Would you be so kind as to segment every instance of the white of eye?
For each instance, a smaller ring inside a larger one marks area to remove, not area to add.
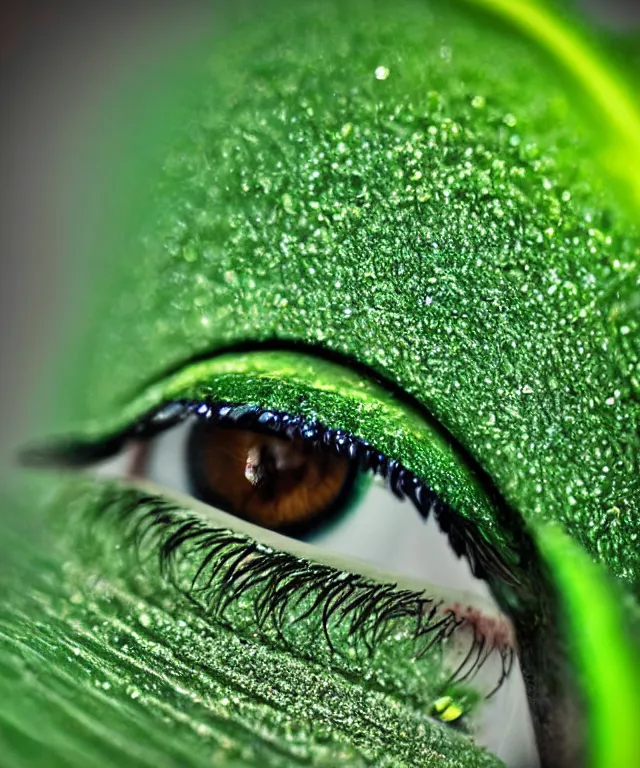
[[[450,545],[447,536],[441,532],[433,514],[424,521],[409,500],[402,501],[392,494],[381,478],[375,478],[351,509],[308,539],[320,561],[325,554],[342,556],[349,559],[351,570],[358,572],[358,565],[370,564],[381,572],[391,574],[408,583],[440,587],[450,596],[459,595],[459,603],[478,605],[483,614],[508,624],[492,596],[487,584],[473,575],[466,559],[457,557]],[[487,748],[512,768],[538,768],[539,764],[532,722],[519,663],[517,658],[510,675],[497,692],[476,713],[473,727],[476,744]],[[190,495],[187,446],[194,420],[187,420],[176,427],[168,429],[146,443],[129,445],[121,454],[95,468],[100,476],[126,477],[148,481],[162,489],[172,490],[184,495]],[[500,672],[498,655],[494,655],[474,679],[474,684],[492,689]],[[453,670],[465,655],[473,638],[470,630],[466,639],[463,632],[449,662]],[[220,515],[233,529],[235,517],[221,511]],[[284,541],[285,537],[276,535],[276,539]],[[285,545],[280,548],[295,550]]]

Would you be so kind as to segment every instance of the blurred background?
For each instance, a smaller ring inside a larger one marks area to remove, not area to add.
[[[105,94],[126,82],[130,72],[146,62],[165,58],[178,47],[196,40],[202,30],[215,23],[212,14],[228,1],[196,0],[115,3],[74,3],[58,1],[17,0],[3,3],[0,12],[0,101],[2,111],[0,157],[0,467],[7,467],[17,442],[28,429],[34,409],[33,397],[46,389],[46,378],[55,354],[59,354],[77,316],[73,315],[84,285],[91,279],[91,253],[82,259],[72,258],[69,239],[70,221],[86,212],[69,210],[67,190],[79,184],[91,197],[91,188],[99,189],[100,179],[83,177],[80,147],[85,136],[93,130]],[[584,16],[611,30],[629,32],[640,28],[640,3],[633,0],[582,0],[578,4]]]

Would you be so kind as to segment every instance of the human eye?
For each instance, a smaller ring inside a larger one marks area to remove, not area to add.
[[[109,520],[139,558],[156,563],[167,579],[215,621],[228,621],[240,632],[247,632],[247,604],[252,632],[262,632],[301,655],[345,672],[354,658],[356,671],[397,696],[407,696],[438,729],[446,727],[469,748],[475,744],[514,766],[535,766],[539,761],[517,650],[515,627],[493,597],[491,585],[529,596],[526,536],[521,528],[500,529],[506,515],[494,490],[457,444],[428,414],[343,365],[300,352],[259,352],[222,355],[180,373],[155,388],[152,407],[146,392],[132,406],[128,421],[100,437],[79,435],[31,456],[31,460],[87,467],[106,491],[90,523]],[[384,679],[385,665],[393,654],[411,670],[412,682],[405,681],[400,666],[396,671],[410,692]],[[485,533],[475,519],[495,522]]]

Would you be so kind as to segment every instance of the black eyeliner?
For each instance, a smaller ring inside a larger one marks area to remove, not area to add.
[[[116,455],[130,440],[148,440],[192,416],[205,423],[250,430],[292,439],[298,438],[319,445],[341,457],[350,459],[361,470],[382,478],[391,492],[400,500],[409,499],[424,520],[433,514],[440,528],[448,537],[451,546],[458,557],[464,556],[469,562],[473,575],[481,579],[496,578],[514,587],[520,583],[518,576],[486,541],[475,523],[465,518],[438,497],[428,484],[396,460],[390,458],[366,441],[344,430],[330,428],[317,421],[273,409],[266,409],[254,404],[179,400],[165,403],[120,432],[99,441],[78,441],[60,442],[26,451],[21,454],[21,462],[27,466],[83,468]]]

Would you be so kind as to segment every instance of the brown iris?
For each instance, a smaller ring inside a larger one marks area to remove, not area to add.
[[[352,488],[355,470],[352,462],[336,455],[328,449],[300,438],[292,439],[243,429],[198,423],[194,428],[189,441],[189,464],[194,494],[215,506],[220,506],[239,517],[267,528],[278,530],[301,531],[314,526],[339,510]]]

